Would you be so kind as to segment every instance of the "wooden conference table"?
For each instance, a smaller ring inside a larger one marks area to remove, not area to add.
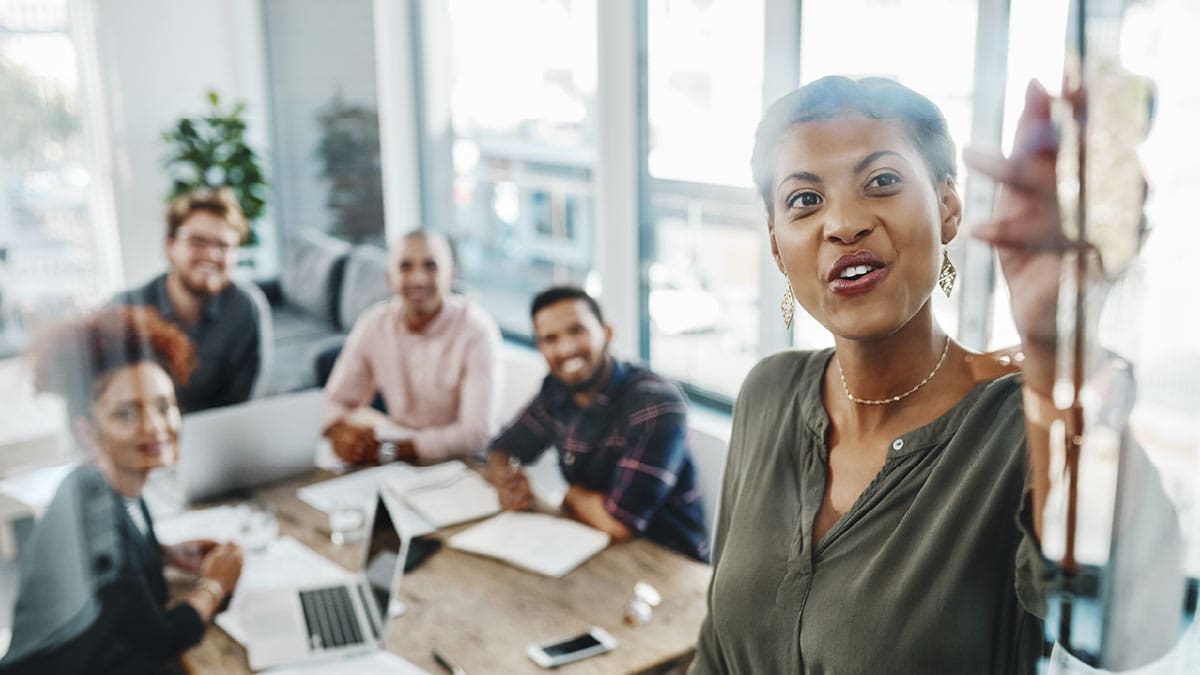
[[[417,569],[405,576],[399,593],[408,610],[387,622],[386,647],[432,674],[444,672],[431,657],[435,647],[471,675],[495,674],[546,673],[526,657],[527,644],[579,632],[598,625],[611,633],[619,644],[612,652],[558,668],[565,675],[660,672],[689,660],[707,607],[705,601],[710,568],[642,539],[613,545],[562,578],[555,579],[533,574],[494,560],[443,547]],[[288,535],[353,572],[361,553],[354,545],[336,546],[329,542],[327,516],[295,497],[298,488],[333,476],[320,470],[312,476],[255,492],[255,498],[275,508],[281,535]],[[184,656],[185,665],[194,673],[251,673],[244,648],[215,625],[209,627],[203,642]],[[647,581],[659,591],[663,600],[648,624],[636,627],[624,624],[622,616],[637,581]],[[469,525],[444,529],[434,535],[444,540]]]

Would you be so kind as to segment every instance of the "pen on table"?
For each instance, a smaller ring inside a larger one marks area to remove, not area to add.
[[[441,654],[438,650],[434,649],[432,652],[433,657],[439,665],[452,675],[466,675],[466,671],[458,665],[456,665],[447,658]]]

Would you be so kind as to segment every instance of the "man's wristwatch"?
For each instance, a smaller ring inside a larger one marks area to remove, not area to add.
[[[384,464],[394,462],[397,456],[397,448],[395,443],[391,441],[384,441],[386,442],[381,442],[378,453],[378,460],[379,464]]]

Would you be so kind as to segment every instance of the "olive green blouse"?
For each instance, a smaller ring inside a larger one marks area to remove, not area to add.
[[[1042,558],[1031,528],[1020,382],[1012,375],[978,385],[941,418],[892,440],[884,466],[847,513],[813,547],[812,525],[822,502],[828,467],[829,419],[822,400],[821,378],[833,351],[817,352],[785,352],[766,358],[751,371],[737,400],[715,540],[714,573],[709,592],[709,613],[702,627],[691,673],[924,674],[1033,674],[1041,649],[1045,595],[1055,572]]]

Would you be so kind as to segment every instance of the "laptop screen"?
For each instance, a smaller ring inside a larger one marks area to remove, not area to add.
[[[367,545],[365,574],[371,587],[381,617],[388,617],[389,602],[393,591],[398,583],[397,566],[401,549],[401,538],[381,495],[376,500],[375,512]]]

